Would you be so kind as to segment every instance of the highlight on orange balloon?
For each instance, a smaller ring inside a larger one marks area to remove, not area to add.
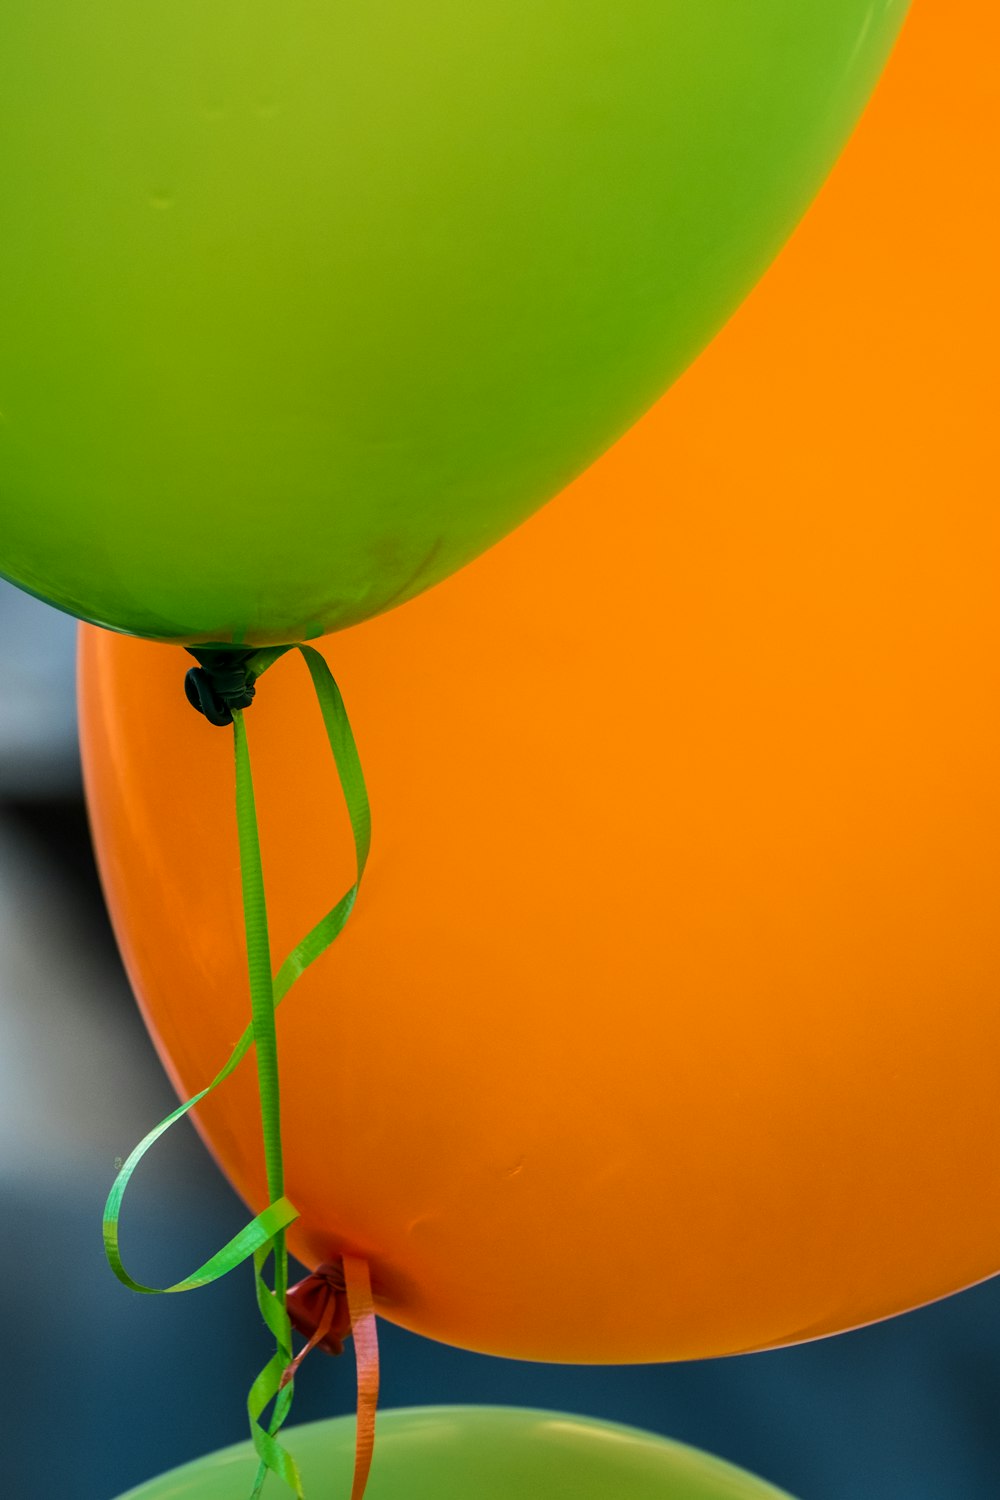
[[[1000,1049],[1000,699],[994,689],[1000,641],[992,357],[998,232],[983,191],[999,145],[992,96],[995,11],[982,0],[916,8],[882,87],[823,196],[771,274],[703,359],[651,416],[543,515],[432,595],[323,645],[351,707],[376,814],[374,854],[354,917],[333,949],[306,974],[280,1010],[287,1192],[301,1213],[290,1243],[309,1266],[349,1252],[369,1261],[379,1312],[414,1330],[468,1348],[541,1360],[613,1363],[723,1355],[831,1333],[943,1296],[1000,1268],[1000,1133],[995,1060]],[[84,630],[80,698],[89,800],[105,887],[129,972],[166,1067],[185,1096],[212,1078],[248,1019],[228,741],[187,708],[179,652]],[[248,715],[277,960],[352,881],[351,842],[306,674],[289,660],[269,672]],[[200,1108],[200,1130],[241,1193],[259,1210],[265,1201],[254,1073],[247,1066]]]

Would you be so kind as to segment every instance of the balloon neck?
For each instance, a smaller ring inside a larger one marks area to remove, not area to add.
[[[338,1260],[323,1264],[306,1279],[289,1289],[286,1300],[287,1311],[293,1328],[308,1339],[306,1347],[286,1371],[283,1380],[287,1380],[308,1353],[316,1347],[331,1355],[340,1355],[343,1351],[343,1341],[351,1331],[351,1317],[342,1262]]]
[[[255,675],[251,664],[257,648],[225,647],[187,648],[200,664],[186,672],[185,691],[189,703],[213,725],[223,727],[233,722],[233,710],[249,707],[255,695]]]

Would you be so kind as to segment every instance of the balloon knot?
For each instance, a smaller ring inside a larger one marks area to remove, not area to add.
[[[255,695],[254,676],[250,663],[256,648],[188,648],[200,665],[189,670],[185,678],[185,692],[189,703],[213,725],[222,727],[233,723],[233,710],[249,707]]]
[[[332,1355],[342,1355],[345,1339],[352,1330],[343,1264],[339,1259],[320,1266],[309,1276],[291,1288],[287,1292],[286,1306],[290,1321],[295,1330],[308,1339],[306,1346],[284,1372],[282,1386],[293,1377],[305,1356],[317,1347]]]

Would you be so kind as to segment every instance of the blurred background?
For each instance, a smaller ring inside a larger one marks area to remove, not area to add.
[[[175,1102],[133,1005],[110,934],[90,852],[74,734],[75,622],[0,583],[0,799],[0,1317],[9,1349],[2,1422],[8,1493],[44,1500],[106,1500],[165,1469],[246,1436],[245,1392],[270,1351],[246,1270],[199,1294],[145,1299],[120,1287],[104,1263],[99,1219],[116,1163]],[[714,1451],[811,1500],[996,1500],[1000,1449],[1000,1279],[900,1319],[831,1340],[772,1353],[689,1365],[583,1369],[523,1364],[464,1354],[382,1325],[383,1405],[461,1402],[537,1405],[634,1423]],[[156,1148],[131,1189],[124,1232],[127,1259],[152,1279],[186,1274],[245,1222],[245,1212],[185,1121]],[[297,1384],[296,1415],[303,1421],[352,1409],[353,1360],[312,1356]]]

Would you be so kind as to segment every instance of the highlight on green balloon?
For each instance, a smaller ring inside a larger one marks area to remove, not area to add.
[[[375,1460],[365,1500],[537,1500],[791,1500],[785,1493],[725,1462],[697,1450],[633,1428],[546,1411],[460,1406],[382,1412],[379,1418]],[[256,1461],[251,1443],[243,1443],[174,1470],[128,1493],[120,1500],[245,1500]],[[286,1430],[284,1437],[300,1466],[307,1500],[349,1493],[354,1453],[354,1419],[342,1417]]]
[[[907,8],[903,0],[470,0],[285,0],[59,0],[4,0],[0,10],[0,508],[0,574],[68,611],[117,630],[180,643],[276,644],[316,637],[401,603],[472,559],[563,487],[632,425],[715,334],[779,249],[843,146],[880,72]]]

